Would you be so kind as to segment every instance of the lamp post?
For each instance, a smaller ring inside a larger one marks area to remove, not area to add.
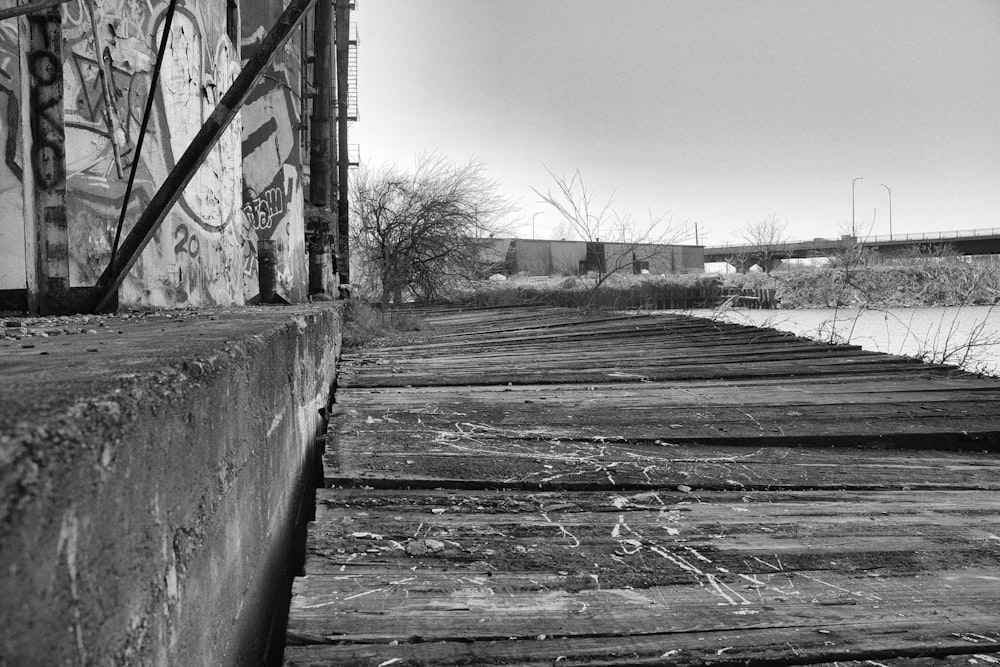
[[[543,212],[535,212],[532,216],[532,237],[533,241],[536,238],[535,233],[535,219],[538,215],[542,213]]]
[[[893,237],[892,226],[892,202],[891,189],[886,184],[880,184],[888,191],[889,211],[889,240],[891,241]]]
[[[856,182],[863,179],[863,177],[855,177],[852,181],[852,221],[851,232],[852,236],[857,237],[855,215],[855,190]]]

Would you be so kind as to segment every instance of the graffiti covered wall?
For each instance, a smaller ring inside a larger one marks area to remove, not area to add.
[[[3,214],[0,218],[0,289],[26,289],[25,229],[24,218],[23,139],[21,73],[18,21],[13,20],[0,21],[0,141],[3,147],[3,157],[0,161],[0,210]]]
[[[226,30],[225,3],[209,0],[178,3],[160,75],[157,96],[140,156],[135,150],[165,16],[166,3],[158,0],[76,0],[63,5],[66,150],[71,286],[92,286],[108,264],[128,174],[134,160],[139,161],[123,237],[238,73],[240,64]],[[249,239],[251,225],[241,212],[241,124],[239,118],[230,127],[185,190],[121,287],[120,299],[122,303],[155,306],[220,305],[243,302],[246,296],[256,293],[256,262]]]
[[[275,240],[279,291],[292,300],[302,300],[306,294],[307,269],[303,212],[303,191],[299,127],[301,115],[301,37],[293,36],[253,90],[243,111],[242,149],[244,160],[242,191],[243,212],[257,239]],[[242,0],[242,16],[241,54],[245,60],[252,55],[281,12],[283,3],[272,0]]]

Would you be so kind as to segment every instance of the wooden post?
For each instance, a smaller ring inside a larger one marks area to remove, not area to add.
[[[30,126],[31,136],[30,162],[33,176],[36,246],[35,264],[38,281],[38,310],[43,313],[62,312],[68,308],[69,290],[69,252],[66,199],[65,131],[63,109],[63,69],[61,12],[58,5],[28,15],[28,57]]]

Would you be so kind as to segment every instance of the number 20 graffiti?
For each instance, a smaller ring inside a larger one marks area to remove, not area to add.
[[[197,258],[200,250],[200,241],[198,237],[190,232],[186,224],[181,223],[175,227],[173,235],[174,239],[174,250],[175,256],[186,254],[193,258]]]

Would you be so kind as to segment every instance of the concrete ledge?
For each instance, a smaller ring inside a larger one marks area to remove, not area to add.
[[[315,444],[332,390],[340,341],[339,308],[330,305],[151,314],[128,317],[50,320],[61,332],[0,342],[0,575],[0,664],[147,664],[202,665],[258,664],[266,648],[276,590],[288,573],[290,542],[302,492],[315,472]]]

